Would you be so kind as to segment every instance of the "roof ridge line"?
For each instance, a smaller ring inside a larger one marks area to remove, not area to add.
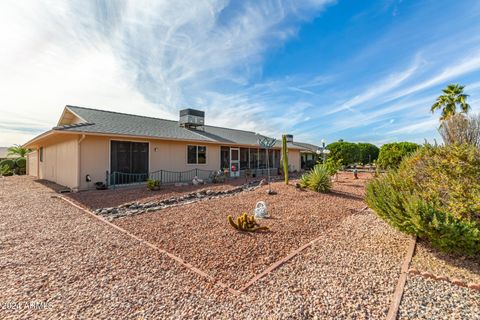
[[[102,112],[132,116],[144,118],[174,122],[180,122],[177,120],[173,120],[161,118],[134,114],[121,112],[106,110],[99,109],[95,108],[85,107],[70,105],[66,105],[66,107],[78,108],[82,109],[91,110]],[[256,132],[248,130],[230,128],[218,126],[208,125],[203,125],[206,127],[218,128],[223,129],[241,131],[255,134]]]

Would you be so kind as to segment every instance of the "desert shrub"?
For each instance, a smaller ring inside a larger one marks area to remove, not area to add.
[[[20,157],[15,160],[15,168],[14,170],[15,174],[22,175],[26,174],[26,158]]]
[[[307,188],[317,192],[321,192],[325,193],[330,191],[332,186],[331,176],[328,170],[325,165],[320,164],[316,164],[312,170],[302,176],[299,183],[302,188]]]
[[[15,166],[15,161],[11,159],[5,159],[1,161],[0,162],[0,167],[7,166],[9,167],[9,169],[13,170]]]
[[[376,213],[380,217],[399,230],[411,234],[428,239],[439,249],[447,251],[454,251],[470,254],[480,254],[480,151],[473,146],[465,145],[433,146],[427,145],[403,160],[398,170],[391,171],[369,182],[366,189],[366,202]]]
[[[6,164],[1,166],[0,167],[0,176],[9,176],[13,175],[13,170]]]
[[[476,115],[466,116],[462,114],[458,114],[451,117],[447,120],[442,123],[439,129],[439,132],[445,144],[469,144],[480,148],[480,114]]]
[[[161,181],[159,180],[150,179],[148,180],[147,181],[147,189],[152,190],[157,190],[159,189],[161,185]]]
[[[352,164],[359,161],[360,149],[358,145],[354,143],[342,141],[338,141],[330,144],[327,147],[328,150],[330,150],[329,158],[331,158],[335,161],[341,160],[343,165],[347,165]]]
[[[341,159],[337,160],[333,160],[335,159],[329,157],[325,162],[324,166],[331,176],[332,176],[338,173],[342,166],[342,161]]]
[[[386,169],[398,168],[403,158],[417,150],[420,146],[418,144],[409,142],[399,142],[395,143],[390,143],[382,145],[380,149],[378,159],[376,162],[379,168]]]
[[[301,188],[308,188],[309,178],[309,171],[308,173],[304,173],[300,178],[299,180],[299,184]]]
[[[15,159],[15,163],[16,167],[21,168],[26,168],[26,158],[22,157]]]
[[[359,150],[358,161],[364,164],[372,163],[378,158],[379,154],[379,149],[377,146],[370,143],[358,143]]]

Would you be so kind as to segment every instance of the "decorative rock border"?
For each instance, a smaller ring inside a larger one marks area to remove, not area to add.
[[[165,250],[160,248],[153,244],[141,238],[118,226],[95,214],[87,209],[60,195],[55,195],[54,198],[60,199],[77,208],[83,212],[119,231],[141,243],[167,256],[183,266],[184,267],[194,273],[210,281],[214,284],[219,286],[232,294],[236,296],[241,296],[242,292],[234,289],[225,283],[218,281],[212,276],[190,264],[183,259]]]
[[[243,192],[247,192],[255,190],[265,184],[264,180],[255,180],[243,185],[229,189],[217,191],[208,190],[203,190],[196,192],[192,192],[176,197],[166,199],[159,201],[152,201],[144,203],[134,202],[126,203],[116,207],[100,208],[93,211],[94,214],[101,216],[109,220],[136,215],[148,212],[158,211],[166,208],[188,204],[204,200],[228,197]]]
[[[450,279],[449,277],[436,275],[430,272],[421,272],[415,268],[410,268],[408,271],[409,274],[421,276],[427,278],[428,278],[439,281],[443,281],[462,287],[469,288],[475,290],[480,291],[480,283],[468,283],[468,284],[464,281],[460,279],[456,278]]]
[[[398,281],[392,300],[386,319],[389,320],[396,320],[397,318],[400,305],[403,296],[404,288],[406,283],[409,266],[411,262],[415,250],[417,238],[413,237],[410,242],[404,261],[401,268],[400,275]]]

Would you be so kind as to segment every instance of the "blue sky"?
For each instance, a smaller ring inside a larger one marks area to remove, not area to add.
[[[340,139],[381,143],[405,140],[420,142],[437,138],[438,114],[432,115],[428,110],[442,88],[451,83],[464,83],[474,112],[480,112],[480,2],[475,0],[450,1],[376,0],[235,1],[219,0],[203,1],[189,0],[167,1],[7,1],[0,2],[0,68],[2,75],[0,79],[0,145],[22,143],[55,125],[64,105],[70,104],[173,119],[177,119],[178,110],[188,106],[205,110],[207,124],[233,127],[278,136],[282,133],[293,133],[295,139],[318,144],[322,138],[330,142]]]

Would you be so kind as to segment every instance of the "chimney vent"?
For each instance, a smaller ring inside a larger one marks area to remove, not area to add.
[[[293,143],[293,135],[291,134],[286,134],[286,140],[287,144],[288,142]]]
[[[184,110],[180,110],[180,116],[179,123],[181,127],[190,128],[195,128],[199,127],[204,126],[205,112],[203,111],[198,110],[194,109],[182,109]]]

